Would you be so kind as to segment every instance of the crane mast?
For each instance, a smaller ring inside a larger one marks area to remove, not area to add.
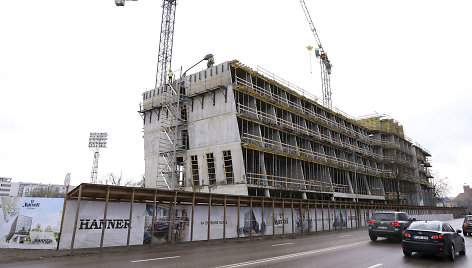
[[[177,0],[164,0],[163,5],[161,25],[160,37],[156,78],[155,86],[156,88],[166,83],[167,73],[171,68],[172,53],[175,19],[176,4]]]
[[[175,183],[182,178],[183,168],[179,167],[177,161],[177,155],[183,148],[183,134],[179,134],[179,127],[182,127],[185,122],[181,117],[180,103],[183,97],[180,93],[181,91],[176,87],[182,87],[184,83],[172,83],[170,76],[174,32],[176,5],[178,0],[163,0],[160,36],[158,58],[155,85],[156,90],[160,88],[161,108],[167,115],[160,119],[159,146],[156,180],[154,186],[160,188],[175,189],[176,186],[182,186]],[[116,6],[124,6],[126,1],[137,1],[135,0],[115,0]],[[152,115],[154,107],[150,110],[140,109],[141,116],[149,111]]]
[[[328,58],[327,54],[324,50],[317,32],[312,20],[309,12],[304,0],[299,0],[308,22],[311,30],[315,38],[318,48],[315,49],[315,56],[319,59],[321,70],[322,89],[323,99],[323,105],[331,109],[332,107],[331,94],[330,77],[332,66]]]

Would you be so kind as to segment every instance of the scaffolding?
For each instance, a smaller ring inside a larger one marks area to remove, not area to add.
[[[238,122],[242,145],[247,184],[251,187],[348,194],[367,196],[383,196],[387,202],[409,204],[417,202],[410,197],[416,192],[416,185],[428,183],[426,179],[419,179],[415,172],[417,168],[416,155],[410,139],[403,135],[403,127],[394,120],[380,116],[356,119],[338,110],[334,111],[318,103],[318,99],[312,98],[303,90],[259,67],[256,72],[238,62],[233,62],[232,76]]]
[[[150,96],[143,96],[144,101],[140,111],[143,118],[144,124],[151,123],[153,119],[153,115],[156,116],[159,123],[157,130],[159,134],[158,152],[159,158],[157,162],[157,177],[156,184],[151,186],[156,188],[171,189],[180,188],[184,186],[183,171],[183,156],[188,144],[188,136],[186,123],[187,119],[186,110],[182,104],[186,101],[185,96],[185,81],[180,81],[172,84],[166,84],[149,92]]]
[[[376,115],[357,119],[335,108],[329,109],[302,89],[260,67],[255,71],[236,61],[220,64],[179,79],[172,84],[145,92],[143,106],[141,110],[145,124],[157,117],[158,122],[145,126],[145,146],[149,146],[157,138],[159,142],[157,155],[152,149],[146,156],[150,161],[145,168],[158,166],[157,183],[149,186],[162,188],[183,187],[187,190],[217,192],[220,188],[227,192],[236,189],[239,193],[258,196],[269,196],[383,202],[401,204],[433,204],[429,181],[430,154],[423,148],[413,144],[411,140],[404,135],[402,126],[392,119]],[[197,136],[205,132],[214,138]],[[223,129],[204,129],[206,125]],[[193,135],[189,144],[189,134]],[[153,170],[147,174],[156,174]],[[223,142],[227,136],[231,138]]]

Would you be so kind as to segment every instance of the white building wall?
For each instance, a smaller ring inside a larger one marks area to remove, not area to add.
[[[11,187],[11,182],[6,182],[0,181],[0,196],[9,196]]]
[[[149,188],[156,187],[157,174],[158,170],[159,156],[159,150],[160,128],[160,121],[158,121],[158,117],[156,112],[153,112],[153,114],[149,119],[149,116],[145,118],[144,131],[144,136],[143,134],[144,142],[145,170],[145,186]]]
[[[180,105],[186,105],[188,118],[187,120],[190,151],[184,156],[185,166],[186,185],[191,185],[190,163],[190,155],[199,154],[199,165],[203,165],[198,171],[206,173],[201,175],[201,179],[205,178],[208,185],[208,177],[206,165],[206,152],[214,152],[217,177],[218,182],[224,180],[222,151],[224,148],[203,149],[203,148],[221,145],[230,146],[234,167],[237,159],[242,162],[239,133],[237,125],[235,100],[231,86],[231,78],[229,62],[226,62],[183,78],[186,85],[186,96],[193,96],[193,107],[190,99]],[[160,159],[159,151],[161,120],[157,121],[158,115],[155,109],[150,119],[149,112],[146,116],[143,129],[145,164],[145,186],[152,188],[158,186],[158,167]],[[144,99],[143,104],[146,109],[157,105],[161,102],[159,94],[155,89],[143,93],[148,97]],[[226,102],[224,92],[220,89],[215,89],[215,105],[213,105],[213,93],[206,91],[221,85],[228,87]],[[244,169],[234,169],[235,181],[242,181]],[[205,93],[196,95],[198,93]]]
[[[12,181],[10,190],[9,195],[11,197],[18,197],[19,195],[19,189],[20,183],[16,182],[13,182]]]

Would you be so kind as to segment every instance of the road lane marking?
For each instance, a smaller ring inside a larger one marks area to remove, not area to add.
[[[339,237],[339,238],[352,236],[350,235],[342,235],[340,236]]]
[[[276,244],[272,245],[273,247],[278,246],[291,245],[295,243],[283,243],[281,244]]]
[[[178,258],[181,256],[171,256],[169,257],[162,257],[158,258],[148,259],[139,260],[131,261],[132,263],[143,262],[151,261],[160,260],[169,259]]]
[[[367,267],[368,268],[373,268],[378,267],[384,265],[380,263],[378,264],[377,264]]]
[[[298,257],[329,251],[358,245],[369,242],[367,241],[361,241],[363,242],[359,242],[353,243],[337,246],[308,251],[285,255],[269,258],[261,259],[250,261],[238,263],[222,266],[216,267],[219,268],[233,268],[252,265],[268,262]]]

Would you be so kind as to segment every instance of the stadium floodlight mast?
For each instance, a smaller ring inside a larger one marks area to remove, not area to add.
[[[106,148],[108,136],[108,133],[104,132],[103,133],[95,132],[91,132],[90,134],[89,141],[89,145],[88,147],[94,151],[94,157],[91,175],[90,182],[91,183],[96,184],[97,182],[98,161],[99,157],[99,150],[102,148]]]
[[[116,7],[117,6],[123,6],[125,5],[125,1],[139,1],[137,0],[115,0]]]

